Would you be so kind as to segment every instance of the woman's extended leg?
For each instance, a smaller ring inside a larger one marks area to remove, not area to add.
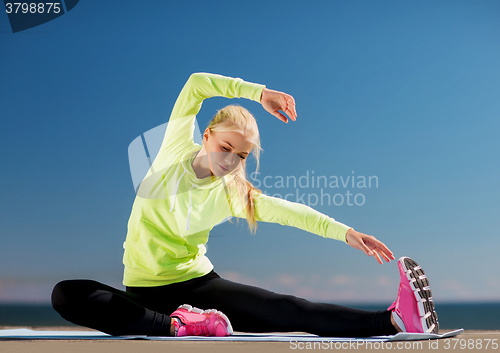
[[[165,336],[170,335],[171,319],[168,314],[163,314],[147,309],[135,301],[140,298],[135,294],[125,292],[92,280],[66,280],[58,283],[54,288],[52,294],[52,304],[55,310],[65,319],[76,324],[99,330],[112,335],[118,335],[139,334]]]
[[[153,310],[168,312],[176,305],[187,303],[200,308],[214,308],[221,311],[228,316],[235,331],[250,332],[287,332],[300,331],[325,336],[336,336],[355,337],[396,334],[396,330],[391,323],[391,313],[387,310],[376,312],[359,310],[331,304],[311,302],[307,300],[290,295],[279,294],[257,287],[237,283],[223,279],[213,271],[205,276],[184,282],[158,287],[127,287],[127,291],[140,295],[140,298],[147,298]]]
[[[225,313],[229,317],[235,331],[258,332],[287,332],[300,331],[325,336],[361,337],[396,334],[397,332],[391,322],[391,312],[386,310],[380,311],[366,311],[325,303],[317,303],[290,295],[279,294],[257,287],[237,283],[220,278],[216,278],[193,291],[188,299],[193,305],[201,307],[213,307]]]

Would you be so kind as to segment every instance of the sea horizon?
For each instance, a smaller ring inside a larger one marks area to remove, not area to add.
[[[476,302],[447,302],[436,304],[436,310],[438,314],[438,318],[441,329],[456,329],[461,328],[473,330],[500,330],[500,301],[482,302],[474,301]],[[0,302],[0,326],[25,326],[29,327],[38,326],[78,326],[63,319],[52,307],[50,303],[31,303],[9,302]],[[388,303],[354,303],[338,302],[333,304],[341,305],[364,310],[385,310]]]

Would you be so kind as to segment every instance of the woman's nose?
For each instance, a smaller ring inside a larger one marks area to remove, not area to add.
[[[235,154],[231,152],[228,152],[225,158],[226,163],[231,164],[233,164],[235,159]]]

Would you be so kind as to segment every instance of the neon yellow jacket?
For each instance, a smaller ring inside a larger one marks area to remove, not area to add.
[[[148,173],[138,189],[129,220],[123,260],[125,266],[123,284],[132,287],[146,287],[159,286],[187,280],[205,275],[213,269],[213,265],[205,255],[210,230],[216,225],[229,217],[245,218],[244,206],[239,203],[235,189],[228,190],[229,175],[222,177],[198,179],[192,168],[192,163],[197,153],[203,146],[194,143],[195,118],[201,107],[204,99],[217,96],[229,98],[246,98],[259,102],[264,85],[246,82],[241,79],[206,73],[196,73],[191,75],[177,99],[170,117],[161,147]],[[296,227],[323,237],[335,239],[345,242],[345,235],[349,227],[305,205],[262,194],[256,195],[255,202],[256,221],[270,222]],[[232,209],[228,203],[228,197],[231,197]]]

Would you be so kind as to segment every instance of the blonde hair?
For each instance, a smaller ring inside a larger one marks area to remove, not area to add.
[[[247,139],[253,143],[252,153],[257,161],[256,172],[259,170],[259,161],[261,149],[260,138],[257,123],[253,115],[246,109],[238,105],[228,105],[218,111],[209,124],[207,128],[211,131],[218,132],[235,131],[244,135]],[[241,205],[246,205],[246,218],[251,233],[254,234],[257,228],[257,223],[255,219],[255,208],[254,197],[263,192],[259,189],[254,187],[252,183],[247,180],[246,169],[246,162],[241,164],[231,175],[234,177],[229,178],[227,186],[231,191],[235,186],[238,192],[238,197]],[[228,197],[229,208],[232,208],[231,197]]]

